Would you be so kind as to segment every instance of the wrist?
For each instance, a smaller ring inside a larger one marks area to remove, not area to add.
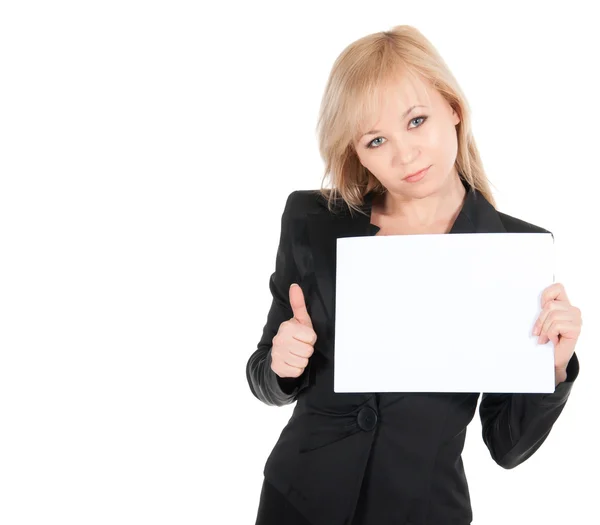
[[[555,369],[555,386],[556,386],[560,383],[565,381],[567,377],[566,366],[565,368]]]

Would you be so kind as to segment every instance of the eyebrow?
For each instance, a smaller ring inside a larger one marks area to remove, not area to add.
[[[418,107],[422,107],[424,108],[428,106],[422,105],[413,105],[403,113],[402,118],[403,119],[414,109]],[[376,134],[381,132],[381,130],[371,130],[361,135],[363,136]]]

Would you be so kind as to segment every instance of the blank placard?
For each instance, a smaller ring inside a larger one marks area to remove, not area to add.
[[[554,393],[554,345],[550,342],[540,346],[532,334],[533,326],[541,311],[541,292],[554,281],[554,241],[550,233],[483,233],[475,234],[402,235],[337,238],[334,364],[334,392],[439,392]]]

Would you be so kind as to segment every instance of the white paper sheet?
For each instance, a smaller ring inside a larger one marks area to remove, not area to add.
[[[542,233],[483,233],[477,234],[403,235],[337,238],[334,369],[334,392],[433,392],[550,393],[554,391],[554,346],[552,342],[540,345],[532,334],[533,326],[541,311],[541,292],[554,282],[553,235]]]

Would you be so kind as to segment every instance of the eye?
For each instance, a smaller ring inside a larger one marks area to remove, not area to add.
[[[368,144],[367,143],[367,148],[377,149],[376,148],[380,146],[378,145],[374,145],[374,143],[378,140],[382,139],[382,137],[377,137],[377,138],[373,140]]]
[[[429,117],[423,116],[418,116],[420,117],[416,117],[410,120],[412,121],[410,122],[421,119],[423,120],[423,123]],[[415,127],[420,127],[420,126],[422,123],[417,126]]]
[[[376,149],[380,147],[380,145],[374,145],[375,142],[383,138],[384,137],[376,137],[378,138],[374,139],[365,146],[369,149]],[[422,120],[422,121],[419,125],[412,127],[419,127],[426,121],[428,117],[426,116],[420,116],[413,118],[410,122],[416,121],[418,120]]]

